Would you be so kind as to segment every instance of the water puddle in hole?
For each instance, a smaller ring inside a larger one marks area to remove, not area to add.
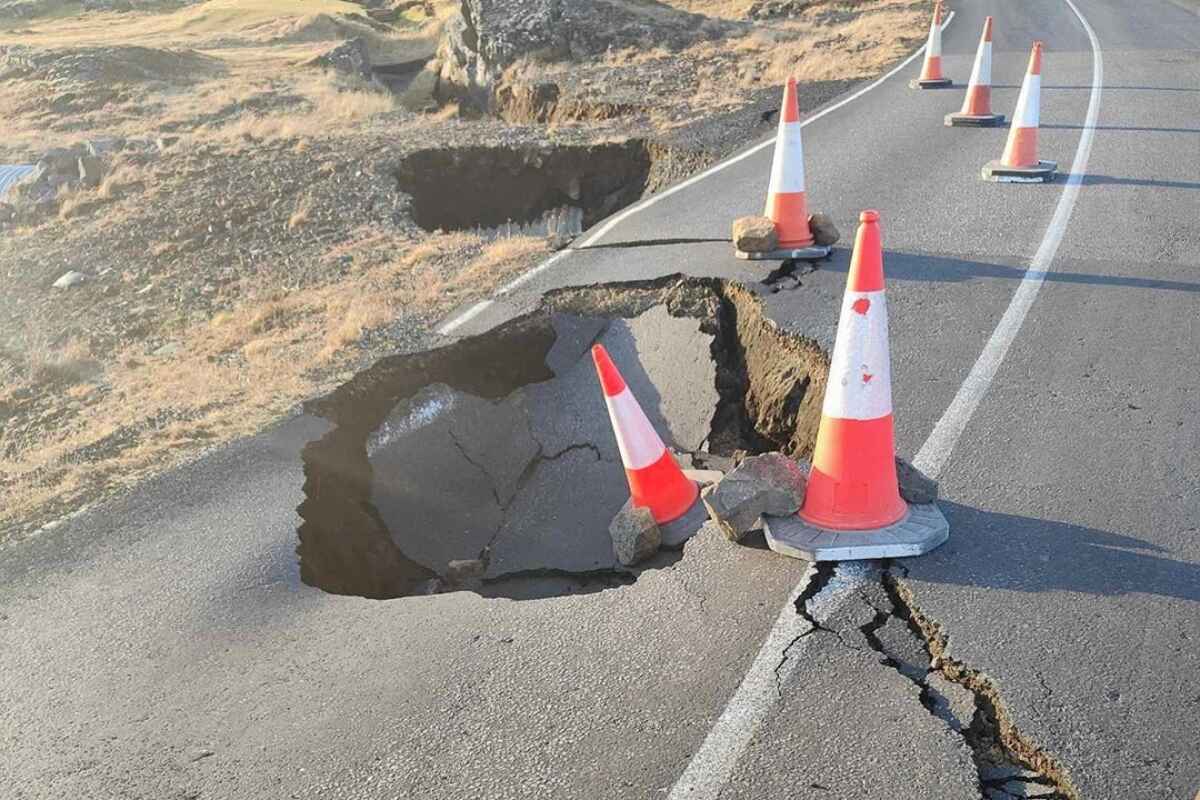
[[[762,321],[756,300],[744,300],[744,313],[707,283],[675,280],[675,286],[593,287],[561,304],[442,349],[384,359],[311,408],[336,423],[332,431],[304,449],[305,490],[298,548],[302,580],[326,591],[381,599],[467,589],[489,596],[531,598],[600,590],[633,582],[644,569],[662,568],[680,558],[681,537],[653,559],[629,570],[615,560],[607,525],[629,496],[625,477],[590,355],[591,344],[603,342],[656,429],[685,466],[710,466],[712,452],[729,454],[734,448],[789,449],[793,433],[814,430],[819,411],[806,390],[824,361]],[[689,533],[704,519],[700,510]]]

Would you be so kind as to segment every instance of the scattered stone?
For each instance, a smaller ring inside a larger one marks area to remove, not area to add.
[[[83,273],[76,271],[69,271],[56,280],[53,284],[53,288],[64,289],[73,287],[82,284],[87,280],[87,276]]]
[[[661,532],[648,508],[633,506],[631,497],[613,519],[609,527],[609,531],[612,538],[614,552],[619,562],[626,566],[632,566],[653,556],[658,550],[662,542]]]
[[[151,355],[157,357],[168,357],[178,354],[182,349],[181,343],[176,342],[169,342],[152,351]]]
[[[86,154],[79,157],[77,165],[80,183],[84,186],[90,188],[94,188],[100,185],[103,174],[103,163],[100,158],[93,155]]]
[[[914,504],[927,504],[935,502],[938,497],[938,483],[927,476],[906,460],[897,457],[895,460],[900,494],[905,501]]]
[[[445,577],[449,583],[461,585],[471,583],[482,578],[486,571],[487,565],[482,559],[463,559],[461,560],[451,560],[447,565]]]
[[[773,221],[766,217],[746,216],[735,220],[732,227],[732,237],[735,249],[745,252],[769,252],[778,248],[778,235]]]
[[[806,476],[796,461],[780,453],[769,453],[747,458],[715,486],[707,488],[701,496],[712,520],[718,523],[730,541],[740,541],[746,533],[754,528],[763,514],[782,516],[795,513],[803,503],[806,486]]]
[[[820,246],[831,246],[840,240],[840,233],[830,217],[823,213],[817,213],[810,216],[809,221],[810,229],[814,237],[814,244]]]
[[[178,142],[180,137],[175,135],[165,135],[157,138],[156,143],[157,148],[161,151],[166,151]]]
[[[191,750],[188,755],[188,761],[195,762],[212,756],[216,754],[213,750],[205,748],[197,748]]]
[[[350,75],[356,75],[369,80],[372,74],[371,65],[367,42],[364,37],[355,37],[344,42],[330,50],[304,63],[303,66],[316,67],[331,69],[337,72]]]
[[[974,716],[975,710],[975,697],[968,689],[948,679],[939,672],[931,672],[926,678],[933,714],[946,722],[953,731],[960,733],[968,728]],[[1011,773],[1000,774],[989,778],[981,768],[980,773],[981,780],[1010,777]]]

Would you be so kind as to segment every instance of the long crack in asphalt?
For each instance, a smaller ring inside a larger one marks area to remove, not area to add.
[[[978,776],[980,795],[984,800],[1015,800],[1020,797],[1047,800],[1079,800],[1079,795],[1061,762],[1018,730],[994,682],[984,674],[947,654],[949,636],[944,627],[921,612],[903,579],[908,570],[891,562],[825,562],[812,567],[806,577],[807,584],[796,601],[796,611],[812,626],[785,646],[775,672],[777,690],[782,694],[795,644],[810,635],[832,636],[846,648],[877,653],[879,663],[899,673],[918,687],[921,706],[963,739],[970,751]],[[846,604],[859,603],[859,608],[848,614]],[[871,614],[867,623],[855,624],[864,614]]]

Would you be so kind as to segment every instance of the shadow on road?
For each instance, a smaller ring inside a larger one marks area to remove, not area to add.
[[[990,512],[944,501],[939,504],[951,523],[951,544],[926,563],[934,568],[921,570],[921,578],[940,582],[1028,592],[1063,591],[1110,596],[1132,593],[1150,594],[1200,602],[1200,565],[1172,559],[1166,549],[1133,537],[1055,521]],[[964,564],[987,565],[982,569],[963,569]]]
[[[954,283],[983,278],[1021,280],[1027,272],[1024,264],[1015,260],[1010,264],[993,261],[974,261],[949,257],[912,253],[886,252],[884,258],[888,280],[943,282]],[[1045,281],[1053,283],[1095,285],[1200,293],[1200,283],[1121,275],[1111,275],[1055,270],[1046,274]],[[848,258],[843,251],[830,261],[821,263],[820,269],[836,272],[847,272]],[[1093,176],[1102,179],[1106,176]]]
[[[1200,182],[1129,178],[1091,174],[1085,174],[1080,182],[1084,186],[1112,185],[1157,187],[1162,188],[1191,190],[1200,189]],[[1065,175],[1061,177],[1064,181],[1070,175]]]

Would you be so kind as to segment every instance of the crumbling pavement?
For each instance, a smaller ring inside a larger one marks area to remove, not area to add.
[[[987,800],[1018,798],[1077,800],[1078,795],[1061,763],[1020,733],[992,679],[949,655],[949,636],[936,622],[923,615],[903,580],[907,571],[900,562],[824,562],[810,568],[795,608],[809,626],[783,649],[776,671],[779,729],[759,738],[785,751],[768,754],[757,743],[746,753],[730,786],[734,797],[770,795],[772,787],[761,785],[753,765],[761,758],[794,758],[789,778],[815,791],[814,796],[874,796],[870,789],[886,777],[893,787],[898,779],[912,783],[914,796],[983,798]],[[825,742],[836,739],[843,754],[846,736],[856,740],[854,763],[833,757]],[[832,697],[828,677],[832,671],[841,677]],[[811,723],[797,728],[791,720],[801,714]]]

